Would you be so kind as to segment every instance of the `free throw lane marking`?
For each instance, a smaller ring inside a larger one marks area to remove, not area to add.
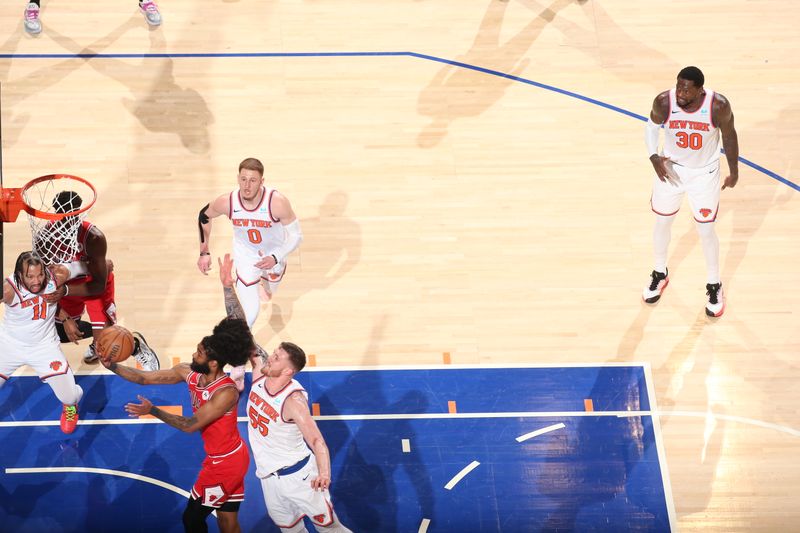
[[[155,406],[163,411],[174,415],[183,416],[182,411],[182,405],[171,405],[169,406]],[[149,415],[144,415],[138,418],[157,418],[152,415],[148,414]]]
[[[565,428],[565,423],[558,423],[534,431],[520,436],[516,438],[517,442],[521,442],[546,433],[560,429]]]
[[[472,461],[469,465],[464,468],[457,474],[445,485],[444,489],[451,490],[459,482],[469,473],[481,464],[477,461]]]

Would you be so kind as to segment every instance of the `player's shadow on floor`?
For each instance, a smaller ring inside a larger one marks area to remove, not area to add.
[[[560,451],[556,454],[541,452],[547,458],[534,482],[540,493],[560,503],[558,509],[545,516],[535,518],[541,531],[595,531],[600,523],[603,531],[621,531],[625,530],[662,531],[669,528],[665,494],[651,487],[652,479],[661,479],[658,459],[656,439],[647,417],[622,417],[598,416],[573,418],[565,424],[577,426],[564,435],[553,434],[560,441],[556,444],[541,444]],[[597,385],[586,396],[595,400],[595,410],[602,411],[612,409],[619,401],[620,396],[625,398],[625,408],[632,411],[644,410],[642,399],[647,397],[645,382],[636,380],[635,373],[629,383],[617,383],[617,389],[609,392],[607,384],[615,380],[603,377],[604,374],[618,375],[618,368],[606,367],[599,370]],[[650,511],[663,508],[663,514],[658,516]]]
[[[320,427],[329,447],[334,473],[331,490],[334,505],[344,524],[354,531],[389,533],[398,531],[399,504],[403,503],[404,510],[418,506],[421,514],[417,523],[428,517],[435,524],[433,489],[427,467],[412,445],[411,453],[403,453],[400,438],[414,442],[415,430],[407,419],[364,421],[355,424],[340,420],[320,420]],[[412,414],[427,412],[428,398],[421,391],[407,390],[398,397],[396,389],[392,400],[386,392],[394,388],[383,381],[381,371],[375,370],[348,372],[343,380],[313,401],[320,405],[320,415],[359,414]],[[362,361],[365,367],[376,365],[375,356],[386,319],[385,315],[373,329],[371,341]],[[400,470],[411,483],[411,490],[406,486],[398,487]],[[352,427],[358,427],[354,434],[350,431]],[[351,406],[359,406],[356,413]]]

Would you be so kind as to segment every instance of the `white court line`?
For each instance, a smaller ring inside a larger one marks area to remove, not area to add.
[[[430,520],[426,518],[423,518],[419,527],[418,532],[419,533],[427,533],[428,527],[430,523]]]
[[[542,428],[526,434],[520,436],[516,438],[517,442],[521,442],[549,432],[567,427],[563,423],[559,423],[553,425]]]
[[[658,412],[659,416],[675,416],[688,417],[705,418],[709,416],[716,419],[747,424],[786,433],[793,436],[800,437],[800,431],[789,427],[762,421],[755,419],[733,415],[722,414],[718,414],[711,412],[687,411],[673,411],[667,410]]]
[[[645,367],[647,362],[631,362],[572,363],[547,363],[525,364],[442,364],[420,365],[376,365],[354,366],[326,366],[304,367],[304,372],[367,371],[374,370],[432,370],[471,369],[502,369],[525,368],[595,368],[618,367]],[[77,375],[114,375],[111,371],[104,369],[84,371],[80,370],[73,373]],[[15,374],[15,377],[29,377],[39,379],[35,374],[21,373],[23,374]],[[247,371],[249,375],[253,371]]]
[[[44,468],[5,468],[6,474],[31,474],[54,473],[88,473],[106,475],[129,478],[158,486],[167,489],[189,499],[190,493],[175,486],[157,479],[128,472],[122,471],[99,468],[77,467],[48,467]]]
[[[378,420],[453,419],[520,418],[559,418],[582,417],[602,417],[606,416],[623,417],[652,416],[677,416],[704,418],[710,415],[705,411],[670,411],[572,411],[536,412],[463,413],[396,414],[374,415],[334,415],[314,416],[313,419],[319,421]],[[751,425],[788,434],[800,438],[800,430],[785,426],[762,421],[756,419],[724,414],[716,414],[712,412],[711,415],[717,419]],[[78,425],[115,425],[138,424],[157,424],[162,422],[156,418],[146,419],[124,418],[126,419],[109,419],[79,420]],[[0,422],[0,428],[19,427],[34,427],[57,426],[61,424],[59,420],[11,421]],[[249,417],[238,417],[237,422],[249,422]]]
[[[445,485],[444,489],[450,490],[469,473],[481,464],[477,461],[472,461],[469,465],[464,468],[457,474]]]
[[[665,446],[660,425],[660,419],[658,415],[654,385],[650,366],[649,364],[644,368],[647,394],[651,409],[655,410],[656,414],[651,417],[656,447],[662,479],[662,484],[664,491],[669,523],[670,525],[670,531],[678,531],[677,526],[677,521],[674,501],[666,458]]]
[[[410,443],[410,439],[401,439],[402,452],[406,453],[410,453],[411,449]]]

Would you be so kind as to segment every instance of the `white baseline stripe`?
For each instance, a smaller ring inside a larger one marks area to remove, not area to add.
[[[526,434],[520,436],[516,438],[517,442],[522,442],[537,436],[566,427],[564,423],[560,423],[542,428]]]
[[[45,468],[5,468],[6,474],[31,474],[54,473],[88,473],[124,477],[151,484],[161,487],[176,493],[184,497],[188,498],[190,493],[171,484],[149,477],[122,471],[99,468],[77,467],[49,467]]]
[[[366,371],[373,370],[429,370],[470,369],[556,368],[595,368],[618,367],[645,367],[647,362],[630,362],[571,363],[561,363],[511,364],[450,364],[412,365],[379,365],[327,367],[323,366],[308,367],[304,368],[304,372]],[[109,371],[105,369],[99,371],[95,370],[73,372],[77,375],[114,375]],[[39,379],[35,374],[21,374],[14,377],[29,377]]]
[[[722,414],[718,414],[711,412],[710,414],[713,418],[728,421],[741,423],[760,427],[786,433],[793,436],[800,437],[800,431],[789,427],[762,421],[755,419],[733,415]],[[709,412],[681,411],[671,411],[659,411],[659,416],[677,416],[688,417],[705,418],[709,416]]]
[[[444,489],[450,490],[462,479],[469,473],[481,464],[477,461],[472,461],[469,465],[464,468],[457,474],[445,485]]]
[[[556,411],[554,412],[510,412],[488,413],[453,413],[358,415],[326,415],[313,417],[316,421],[339,420],[385,420],[442,419],[497,418],[598,417],[606,416],[625,417],[650,416],[678,416],[704,418],[710,415],[705,411],[582,411]],[[718,414],[712,413],[713,417],[723,420],[756,426],[781,432],[800,438],[800,430],[785,426],[739,416]],[[78,425],[115,425],[138,424],[157,424],[162,422],[157,419],[144,419],[127,418],[123,419],[109,419],[79,420]],[[60,420],[47,420],[45,421],[10,421],[0,422],[0,428],[23,427],[35,427],[56,426],[60,425]],[[238,417],[237,422],[249,422],[249,417]]]

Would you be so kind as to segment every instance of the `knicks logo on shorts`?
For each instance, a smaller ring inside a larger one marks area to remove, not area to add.
[[[699,210],[699,212],[703,218],[705,218],[709,217],[712,212],[712,210],[707,208],[703,208]]]
[[[313,518],[314,521],[321,524],[325,522],[326,516],[325,514],[318,514],[320,515],[315,515]]]
[[[62,365],[62,361],[52,361],[49,365],[52,370],[56,372],[58,372]]]
[[[268,277],[270,281],[275,281],[279,279],[281,275],[277,274],[270,273],[269,272]]]

